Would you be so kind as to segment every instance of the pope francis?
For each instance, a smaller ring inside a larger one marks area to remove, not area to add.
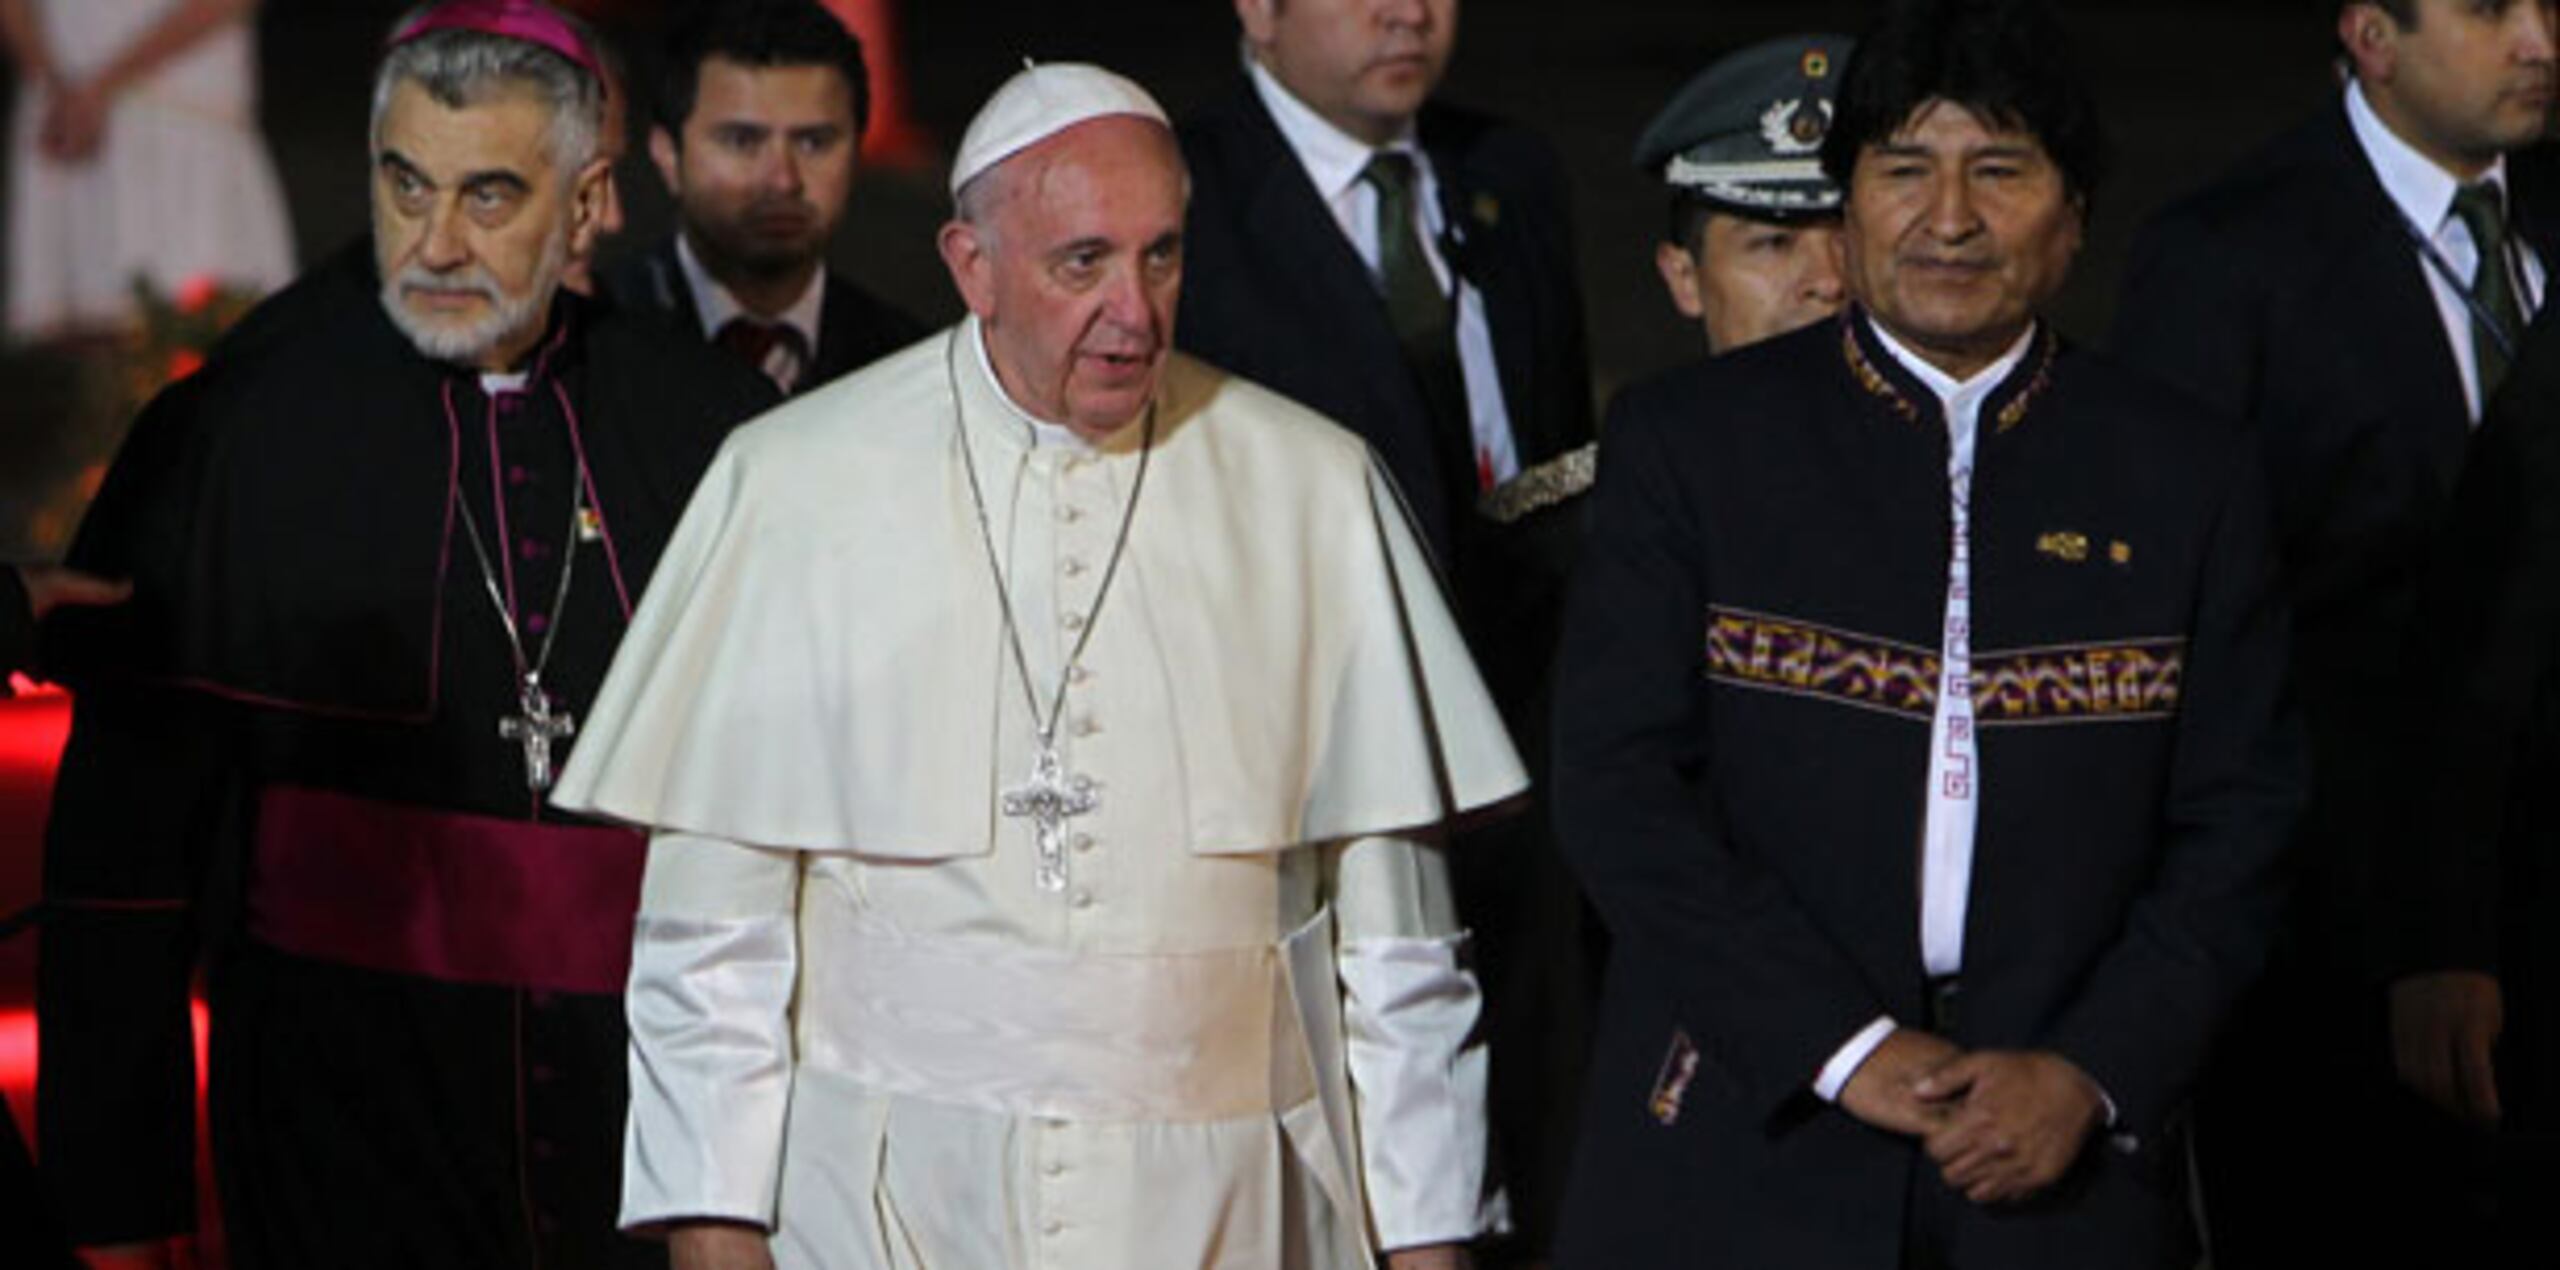
[[[1139,1270],[1464,1266],[1463,1244],[1503,1217],[1482,1165],[1484,1057],[1438,842],[1451,819],[1517,796],[1526,781],[1391,487],[1358,439],[1300,407],[1172,351],[1187,178],[1161,108],[1136,84],[1089,65],[1026,69],[998,90],[964,136],[940,249],[970,314],[959,324],[736,432],[698,489],[581,737],[556,799],[653,832],[628,1001],[634,1044],[623,1222],[669,1232],[678,1267]]]

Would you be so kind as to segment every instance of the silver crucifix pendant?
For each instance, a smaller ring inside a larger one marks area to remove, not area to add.
[[[1002,792],[1001,811],[1009,817],[1032,819],[1036,828],[1037,850],[1035,881],[1040,890],[1054,893],[1064,891],[1067,884],[1066,819],[1095,811],[1099,804],[1095,783],[1088,776],[1066,773],[1054,744],[1043,741],[1029,780],[1022,786]]]
[[[499,732],[503,739],[516,741],[522,748],[526,784],[537,795],[548,791],[554,783],[553,743],[573,737],[577,727],[573,716],[565,711],[555,711],[553,701],[541,687],[538,671],[525,674],[520,689],[520,714],[500,719]]]

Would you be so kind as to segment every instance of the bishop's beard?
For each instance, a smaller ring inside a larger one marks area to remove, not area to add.
[[[379,301],[393,324],[426,358],[465,364],[476,364],[514,335],[543,320],[567,266],[569,234],[563,225],[546,239],[531,282],[521,294],[509,295],[484,266],[477,263],[442,274],[411,262],[383,280]],[[489,305],[479,318],[465,320],[438,319],[413,312],[404,301],[404,290],[410,286],[475,292]]]

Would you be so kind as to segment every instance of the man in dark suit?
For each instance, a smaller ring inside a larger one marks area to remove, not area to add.
[[[1851,55],[1823,165],[1843,189],[1842,258],[1853,307],[1841,316],[1630,388],[1615,405],[1558,667],[1555,791],[1558,830],[1613,939],[1609,986],[1557,1265],[2182,1270],[2194,1264],[2179,1127],[2194,1072],[2273,934],[2278,858],[2301,796],[2300,746],[2281,707],[2284,643],[2261,481],[2248,450],[2200,406],[2065,344],[2037,315],[2069,273],[2106,146],[2054,19],[2031,0],[1912,0],[1892,6]]]
[[[1501,523],[1477,510],[1485,493],[1592,440],[1592,396],[1565,175],[1543,140],[1507,121],[1432,100],[1455,41],[1458,0],[1236,0],[1245,43],[1242,83],[1179,128],[1194,187],[1187,221],[1185,306],[1176,339],[1187,351],[1303,402],[1364,436],[1394,477],[1446,579],[1474,653],[1532,764],[1543,745],[1546,676],[1575,520],[1559,515]],[[1537,818],[1523,815],[1481,831],[1451,856],[1462,914],[1474,932],[1493,1039],[1493,1117],[1526,1256],[1535,1253],[1560,1186],[1588,1007],[1592,960],[1581,904]]]
[[[2560,925],[2552,920],[2560,908],[2560,796],[2560,642],[2560,309],[2544,308],[2489,408],[2420,594],[2437,634],[2413,643],[2409,674],[2421,691],[2426,780],[2420,820],[2385,848],[2385,875],[2416,898],[2404,913],[2401,970],[2472,978],[2488,1009],[2437,1021],[2413,1018],[2419,999],[2395,1012],[2395,1062],[2414,1088],[2466,1120],[2497,1127],[2501,1247],[2547,1252],[2558,1224],[2546,1200],[2560,1185]]]
[[[714,0],[696,9],[669,31],[649,142],[651,157],[677,203],[681,228],[665,242],[606,271],[606,288],[618,303],[655,313],[736,353],[790,395],[847,373],[923,335],[922,325],[825,267],[825,254],[850,200],[861,134],[870,110],[861,44],[818,0]]]
[[[2507,155],[2539,138],[2552,103],[2554,51],[2549,5],[2399,0],[2337,5],[2337,34],[2352,74],[2337,101],[2147,227],[2128,273],[2115,341],[2120,353],[2248,422],[2267,464],[2295,627],[2296,681],[2311,730],[2317,785],[2297,849],[2302,885],[2267,980],[2217,1060],[2200,1099],[2200,1173],[2219,1266],[2239,1268],[2461,1255],[2442,1241],[2481,1230],[2464,1161],[2487,1150],[2392,1083],[2389,1016],[2435,1034],[2427,1049],[2460,1044],[2483,1064],[2496,986],[2455,966],[2405,964],[2390,940],[2415,896],[2383,880],[2376,867],[2416,761],[2401,650],[2435,627],[2418,606],[2418,567],[2449,503],[2483,401],[2492,395],[2542,294],[2559,209]]]

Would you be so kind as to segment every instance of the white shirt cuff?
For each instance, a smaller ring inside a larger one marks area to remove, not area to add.
[[[1842,1091],[1860,1066],[1899,1027],[1890,1016],[1878,1016],[1848,1040],[1821,1068],[1813,1083],[1813,1091],[1825,1101],[1836,1103]]]
[[[1368,938],[1345,941],[1336,951],[1343,998],[1348,1075],[1357,1100],[1361,1164],[1378,1246],[1393,1249],[1469,1240],[1499,1225],[1505,1212],[1500,1191],[1489,1189],[1485,1174],[1487,1053],[1475,1026],[1482,1006],[1477,984],[1458,958],[1463,935],[1435,938]]]

